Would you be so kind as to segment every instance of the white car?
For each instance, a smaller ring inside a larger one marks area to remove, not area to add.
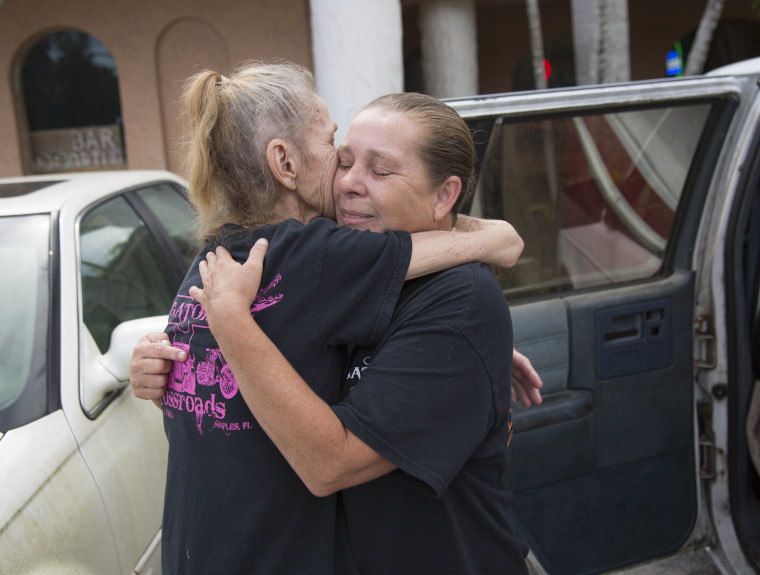
[[[183,180],[167,172],[133,171],[0,179],[0,290],[4,320],[0,325],[0,547],[0,573],[159,574],[161,528],[167,449],[160,410],[153,403],[134,398],[129,388],[129,363],[134,343],[147,331],[162,331],[175,292],[194,254],[190,243],[193,214],[185,198]]]
[[[545,382],[543,406],[515,410],[512,465],[515,515],[531,547],[532,573],[572,575],[612,572],[659,574],[743,574],[760,570],[760,388],[760,314],[760,59],[733,65],[702,77],[463,98],[448,101],[468,122],[476,141],[481,169],[471,214],[510,220],[526,242],[518,266],[502,274],[502,284],[511,306],[516,347],[531,358]]]

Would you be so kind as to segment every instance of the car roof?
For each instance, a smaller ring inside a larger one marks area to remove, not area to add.
[[[713,70],[707,73],[708,76],[721,76],[732,75],[736,76],[743,75],[755,74],[760,72],[760,58],[752,58],[727,65]]]
[[[169,181],[185,185],[184,181],[178,176],[168,171],[154,170],[129,170],[125,171],[108,171],[30,176],[11,178],[0,178],[0,215],[18,215],[60,211],[68,202],[88,203],[122,190],[153,182]]]

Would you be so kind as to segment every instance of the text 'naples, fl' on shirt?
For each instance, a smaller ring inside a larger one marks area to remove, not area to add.
[[[164,575],[197,573],[332,574],[336,505],[335,497],[317,498],[310,493],[257,423],[241,396],[236,382],[209,329],[202,307],[187,294],[191,285],[202,286],[197,264],[205,257],[206,249],[195,259],[172,305],[167,331],[174,345],[188,351],[188,361],[175,364],[162,405],[169,452],[163,528],[162,563]],[[334,403],[339,399],[340,381],[346,358],[346,344],[373,345],[383,337],[411,259],[411,239],[407,232],[380,234],[340,228],[332,221],[320,217],[306,225],[293,220],[252,230],[231,226],[224,227],[219,240],[239,262],[245,261],[255,240],[265,236],[269,241],[260,290],[250,310],[255,320],[304,379],[325,402]]]

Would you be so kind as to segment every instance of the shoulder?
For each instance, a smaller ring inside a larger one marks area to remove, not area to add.
[[[270,243],[268,258],[276,257],[280,253],[290,253],[292,245],[297,245],[300,253],[310,248],[315,249],[323,249],[326,242],[325,238],[339,227],[334,221],[320,217],[306,224],[295,219],[289,219],[273,224],[251,229],[243,228],[238,226],[226,228],[224,234],[220,236],[219,243],[228,248],[232,252],[237,252],[247,258],[248,251],[258,238],[266,238]]]
[[[507,303],[501,287],[489,268],[481,263],[472,263],[459,266],[407,282],[402,292],[398,309],[416,314],[433,315],[439,318],[448,317],[447,322],[467,320],[468,324],[491,321],[489,318],[508,321],[509,312]]]
[[[458,266],[421,278],[420,283],[427,286],[427,288],[451,296],[455,296],[462,301],[474,301],[491,298],[506,302],[502,289],[489,267],[480,263],[471,263]]]

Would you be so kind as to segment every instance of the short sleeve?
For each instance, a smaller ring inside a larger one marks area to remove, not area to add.
[[[341,421],[356,435],[376,451],[404,471],[430,487],[435,495],[440,496],[448,484],[475,450],[493,423],[491,380],[480,356],[467,339],[457,330],[441,325],[420,326],[405,328],[394,334],[373,359],[358,385],[333,409]]]
[[[388,325],[410,263],[412,246],[410,233],[406,232],[388,232],[384,234],[349,229],[335,226],[325,237],[325,245],[321,257],[319,279],[315,302],[318,332],[323,345],[339,345],[343,344],[374,345],[384,333]]]

